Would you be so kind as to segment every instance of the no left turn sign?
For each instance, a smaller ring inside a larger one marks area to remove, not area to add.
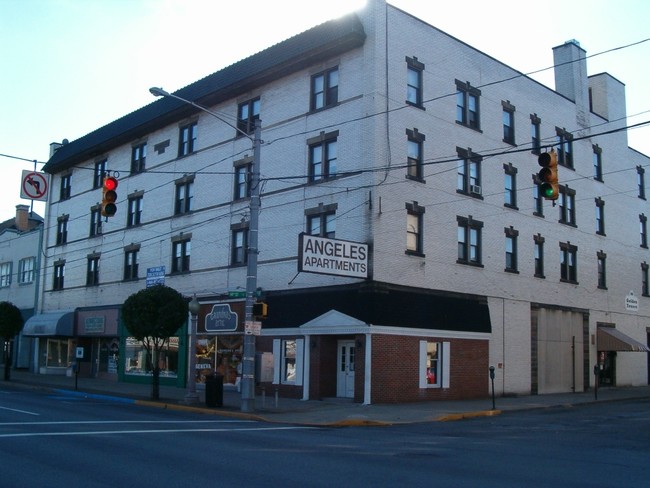
[[[21,184],[21,198],[42,201],[46,201],[47,197],[49,176],[45,173],[25,170],[23,170]]]

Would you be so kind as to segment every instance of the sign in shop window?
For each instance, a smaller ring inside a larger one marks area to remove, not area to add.
[[[152,375],[152,358],[150,358],[149,353],[142,342],[133,337],[127,337],[126,341],[125,360],[125,373],[128,375],[145,376]],[[157,360],[161,377],[177,377],[178,371],[178,355],[179,337],[170,337],[168,341],[159,353]]]

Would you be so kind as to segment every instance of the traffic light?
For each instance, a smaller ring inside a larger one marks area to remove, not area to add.
[[[558,163],[557,154],[553,148],[551,151],[540,154],[538,158],[538,163],[542,168],[538,174],[538,185],[541,196],[546,199],[554,201],[558,199],[559,195],[558,170]]]
[[[267,317],[268,307],[266,303],[262,302],[257,302],[253,304],[253,315],[254,317],[263,319]]]
[[[107,176],[103,180],[102,192],[103,190],[101,209],[101,216],[110,217],[114,216],[117,210],[116,202],[117,196],[116,189],[118,185],[118,181],[115,177]]]

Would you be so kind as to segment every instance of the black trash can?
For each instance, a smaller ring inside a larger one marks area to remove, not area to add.
[[[223,375],[211,375],[206,377],[205,384],[205,401],[207,407],[219,407],[223,406]]]

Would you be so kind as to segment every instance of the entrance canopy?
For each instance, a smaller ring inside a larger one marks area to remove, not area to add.
[[[55,336],[73,337],[74,333],[74,310],[58,310],[60,311],[51,312],[35,315],[28,319],[22,331],[22,335],[30,337]]]
[[[638,341],[630,337],[618,330],[612,327],[597,327],[597,342],[599,351],[619,351],[650,352],[650,348]]]

